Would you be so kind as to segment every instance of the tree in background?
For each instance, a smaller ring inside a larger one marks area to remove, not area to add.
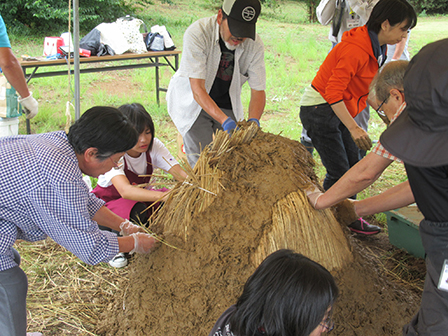
[[[10,32],[16,32],[22,35],[37,32],[44,32],[48,36],[53,33],[58,33],[67,27],[69,15],[69,2],[58,0],[19,0],[9,1],[0,2],[0,12]],[[134,12],[137,5],[148,3],[148,0],[134,1],[131,6],[124,0],[79,0],[79,26],[81,31],[89,31],[102,22],[113,22],[118,18]]]
[[[431,15],[436,14],[444,14],[448,13],[448,1],[432,0],[408,0],[413,6],[418,13],[424,12]]]

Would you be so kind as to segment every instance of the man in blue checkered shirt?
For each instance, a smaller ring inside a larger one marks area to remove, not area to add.
[[[108,171],[114,167],[125,152],[134,146],[138,138],[137,132],[117,109],[110,107],[93,107],[84,113],[81,117],[70,129],[68,135],[62,131],[43,134],[0,137],[0,315],[0,326],[2,335],[15,336],[26,336],[26,306],[27,278],[20,266],[20,256],[13,246],[16,240],[38,241],[49,237],[79,257],[84,263],[93,264],[110,260],[119,252],[128,252],[149,253],[156,243],[153,237],[140,231],[140,227],[129,223],[106,208],[103,201],[98,199],[90,192],[82,177],[82,173],[95,177]],[[99,230],[98,224],[119,231],[124,237],[118,237],[115,233]]]

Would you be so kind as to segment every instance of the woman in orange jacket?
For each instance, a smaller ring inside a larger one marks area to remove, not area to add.
[[[353,118],[365,108],[371,81],[385,61],[387,44],[395,44],[401,41],[416,24],[417,20],[416,14],[412,6],[405,0],[380,0],[373,9],[370,18],[365,26],[355,28],[344,33],[341,42],[332,49],[319,69],[310,86],[306,88],[301,101],[300,116],[303,126],[307,131],[326,169],[326,175],[323,186],[326,191],[347,171],[360,160],[358,148],[364,150],[369,150],[371,146],[371,141],[367,133],[357,125]],[[360,219],[349,227],[355,232],[367,234],[377,233],[381,230]]]

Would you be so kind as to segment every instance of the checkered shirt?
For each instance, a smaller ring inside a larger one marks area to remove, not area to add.
[[[73,253],[86,263],[93,264],[109,260],[118,252],[118,241],[115,234],[99,230],[97,223],[91,219],[105,203],[91,194],[82,178],[82,174],[74,151],[63,131],[43,134],[0,137],[0,271],[8,269],[17,265],[13,259],[12,246],[17,239],[32,241],[44,240],[47,236]]]
[[[402,160],[396,157],[389,152],[383,147],[379,141],[378,142],[377,144],[372,151],[374,153],[392,161],[395,161],[402,164]],[[392,124],[402,112],[406,106],[406,103],[403,103],[394,115],[392,119],[390,120],[390,124]]]

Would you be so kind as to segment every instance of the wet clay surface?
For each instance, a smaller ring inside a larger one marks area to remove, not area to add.
[[[129,280],[121,284],[114,301],[109,303],[96,332],[103,335],[207,335],[215,322],[228,306],[235,303],[242,290],[243,285],[256,266],[251,263],[251,256],[257,247],[263,232],[271,226],[272,206],[280,199],[302,187],[297,171],[305,172],[312,180],[317,180],[313,172],[312,163],[304,147],[299,143],[280,136],[259,132],[252,142],[234,151],[221,168],[225,173],[222,179],[224,191],[220,192],[212,204],[192,220],[187,241],[169,235],[164,238],[178,249],[163,245],[150,255],[133,257],[129,267]],[[351,264],[332,274],[336,277],[341,294],[334,311],[335,330],[331,334],[372,336],[385,335],[399,335],[404,324],[409,321],[418,308],[419,300],[418,293],[394,282],[379,265],[376,254],[362,241],[351,236],[348,229],[344,228],[351,246],[354,260]],[[372,238],[369,243],[373,245],[384,240]]]

